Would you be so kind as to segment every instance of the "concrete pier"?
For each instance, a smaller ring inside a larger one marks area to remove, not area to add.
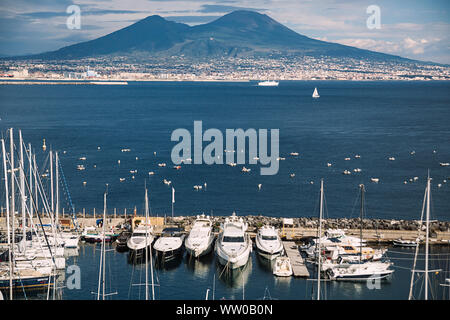
[[[294,241],[283,241],[283,245],[286,253],[290,260],[291,266],[292,266],[293,274],[296,277],[309,277],[310,275],[308,269],[307,269],[303,259],[301,256],[298,248]]]

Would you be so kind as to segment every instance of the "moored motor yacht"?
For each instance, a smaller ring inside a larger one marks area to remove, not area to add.
[[[185,241],[185,246],[187,253],[196,258],[207,254],[211,252],[212,246],[215,238],[212,228],[213,230],[212,222],[209,216],[201,215],[197,217],[188,236]]]
[[[275,259],[278,256],[283,253],[284,249],[280,238],[277,230],[272,226],[264,226],[258,230],[257,235],[255,241],[257,250],[260,255],[271,260]]]
[[[221,227],[223,231],[220,233],[216,242],[215,250],[219,263],[224,266],[228,267],[231,269],[236,269],[246,265],[252,250],[252,243],[250,237],[246,232],[248,224],[244,222],[242,218],[238,218],[233,211],[233,215],[225,220]]]
[[[390,276],[395,270],[389,268],[393,264],[389,262],[366,262],[364,263],[344,263],[333,266],[326,271],[330,279],[334,280],[347,281],[367,281],[368,279],[373,280],[379,280],[384,279]]]
[[[136,256],[142,256],[144,253],[146,248],[151,246],[154,239],[152,226],[137,226],[127,241],[127,246],[130,251],[130,254]]]
[[[156,255],[163,261],[171,260],[177,257],[182,255],[183,251],[183,244],[185,236],[183,229],[174,227],[172,228],[167,228],[163,229],[161,236],[156,240],[153,247]]]

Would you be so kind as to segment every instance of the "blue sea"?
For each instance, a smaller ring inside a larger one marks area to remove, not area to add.
[[[359,184],[366,184],[366,217],[371,218],[400,219],[420,219],[428,170],[432,178],[432,219],[450,220],[450,167],[440,166],[440,162],[450,162],[450,84],[446,82],[418,82],[282,81],[278,87],[259,87],[253,82],[130,82],[127,86],[75,85],[0,85],[0,128],[4,137],[8,128],[21,129],[26,143],[32,143],[41,170],[48,168],[48,150],[58,151],[64,174],[62,204],[66,212],[71,211],[71,202],[77,212],[103,209],[103,194],[108,183],[108,213],[136,210],[142,214],[145,184],[149,187],[151,215],[171,215],[172,191],[162,180],[170,180],[175,190],[174,216],[199,214],[230,215],[234,210],[239,215],[261,215],[281,217],[309,217],[318,215],[320,178],[325,179],[326,217],[357,217],[359,213],[358,200]],[[213,255],[201,261],[191,261],[186,257],[171,269],[156,269],[158,299],[204,299],[206,290],[215,287],[216,299],[261,299],[265,296],[277,299],[311,299],[314,281],[302,279],[278,279],[272,276],[269,266],[253,252],[250,265],[234,278],[223,280]],[[203,129],[216,128],[225,133],[225,129],[279,129],[280,157],[278,174],[266,177],[259,174],[260,165],[245,164],[252,172],[242,173],[242,165],[181,165],[181,170],[174,170],[170,152],[176,143],[170,140],[174,129],[183,128],[193,132],[193,123],[202,120]],[[397,267],[391,282],[383,283],[381,290],[369,290],[365,284],[327,283],[324,295],[330,299],[406,299],[408,295],[412,250],[391,248],[390,256]],[[109,251],[108,256],[108,290],[119,292],[109,299],[140,299],[144,297],[142,286],[133,286],[144,281],[143,266],[127,263],[127,253]],[[80,265],[82,274],[82,288],[78,290],[64,290],[63,299],[92,299],[97,289],[99,246],[84,244],[79,248],[79,255],[68,259],[67,264]],[[435,249],[435,265],[443,270],[434,280],[439,284],[448,274],[448,247]],[[436,298],[449,297],[436,283],[434,287]],[[314,87],[318,88],[321,97],[316,100],[311,97]],[[208,186],[197,192],[192,186],[205,184]],[[77,164],[84,164],[87,170],[77,171]],[[46,142],[47,152],[42,151],[43,138]],[[351,170],[352,175],[342,175],[343,170]],[[378,183],[371,182],[371,178],[380,178]],[[356,167],[361,169],[361,173],[352,172]],[[290,152],[298,152],[300,156],[291,156]],[[163,161],[167,167],[158,167]]]
[[[8,127],[21,129],[26,143],[31,143],[36,152],[41,170],[48,168],[48,150],[58,151],[67,185],[63,193],[65,212],[70,211],[69,194],[76,211],[92,212],[94,207],[102,212],[104,185],[108,184],[108,214],[115,208],[119,214],[127,207],[130,212],[136,206],[139,214],[143,209],[145,183],[149,187],[151,211],[155,215],[171,214],[171,187],[163,183],[163,179],[171,181],[175,191],[174,215],[194,215],[202,212],[215,215],[228,215],[232,213],[288,217],[317,216],[320,178],[325,182],[326,212],[327,217],[355,217],[360,213],[355,205],[361,182],[366,186],[367,217],[394,219],[419,219],[428,170],[433,180],[433,203],[432,218],[446,220],[450,217],[450,196],[449,189],[450,167],[440,167],[439,162],[450,162],[450,85],[446,82],[405,82],[294,81],[280,83],[279,87],[257,87],[255,83],[191,82],[130,82],[128,86],[74,85],[1,85],[0,128],[4,136]],[[174,170],[170,152],[177,142],[171,142],[171,133],[178,128],[188,129],[192,134],[195,120],[202,120],[203,129],[216,128],[225,133],[225,129],[279,129],[280,156],[286,159],[279,162],[279,173],[271,176],[260,176],[260,165],[244,165],[252,171],[243,174],[241,165],[182,165],[181,170]],[[313,88],[318,87],[321,99],[311,99]],[[207,187],[197,192],[192,186],[206,183]],[[84,164],[87,170],[77,171],[77,164]],[[343,170],[352,170],[352,175],[342,175]],[[42,151],[43,138],[46,142],[47,152]],[[380,178],[379,183],[373,183],[369,178]],[[290,152],[299,152],[299,157],[291,156]],[[354,168],[363,169],[360,173],[353,173]],[[122,148],[130,148],[131,152],[122,152]],[[412,183],[408,180],[415,177],[420,178]],[[157,167],[164,162],[167,167]]]

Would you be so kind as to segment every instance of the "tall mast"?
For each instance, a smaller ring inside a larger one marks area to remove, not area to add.
[[[50,180],[51,198],[51,208],[52,216],[54,213],[54,194],[53,177],[53,152],[50,150],[49,154],[50,158]]]
[[[428,270],[428,264],[429,244],[429,225],[430,205],[430,178],[428,174],[427,185],[427,193],[426,214],[426,236],[425,257],[425,300],[428,300],[428,283],[429,279]]]
[[[29,142],[28,146],[29,156],[28,154],[29,160],[29,204],[31,217],[33,217],[33,183],[32,156],[31,145]]]
[[[34,153],[33,156],[33,166],[35,189],[35,209],[37,213],[39,209],[39,203],[38,190],[39,192],[38,185],[38,178],[37,174],[38,174],[37,170],[36,157]]]
[[[148,198],[147,189],[145,189],[145,219],[146,229],[145,248],[145,299],[148,300]]]
[[[102,225],[103,233],[102,242],[103,260],[102,264],[103,270],[103,275],[102,286],[103,292],[102,297],[104,301],[105,299],[105,254],[106,256],[105,247],[105,234],[106,214],[106,202],[107,190],[104,194],[104,206],[103,221]]]
[[[13,128],[11,128],[10,131],[10,156],[11,178],[11,206],[12,228],[12,243],[11,247],[12,255],[12,259],[14,259],[14,252],[13,254],[15,243],[15,195],[14,191],[15,187],[14,178],[14,149],[13,132]],[[12,272],[14,271],[14,264],[12,263]]]
[[[26,210],[25,189],[25,182],[24,167],[23,146],[22,132],[19,129],[20,159],[20,166],[19,170],[20,178],[20,187],[22,191],[21,196],[21,201],[22,221],[22,239],[26,239]]]
[[[14,299],[13,298],[13,293],[12,280],[13,276],[12,263],[12,256],[11,251],[12,251],[10,235],[10,218],[9,201],[8,178],[7,171],[6,156],[6,152],[5,143],[4,139],[1,139],[2,145],[2,152],[3,162],[5,181],[5,198],[7,218],[7,235],[8,247],[9,269],[10,277],[9,286],[10,300]]]
[[[323,196],[324,192],[323,187],[323,179],[321,179],[320,198],[320,202],[319,223],[319,232],[318,236],[319,240],[318,259],[318,269],[317,274],[318,272],[317,279],[317,300],[320,300],[320,294],[321,274],[320,275],[321,267],[321,240],[322,226],[323,206]]]
[[[364,185],[362,184],[360,185],[361,189],[361,199],[360,218],[360,259],[359,259],[361,264],[362,256],[362,245],[363,239],[362,232],[363,220],[364,202],[364,190],[365,192]]]
[[[55,152],[55,163],[56,171],[55,169],[56,177],[56,200],[56,223],[55,223],[57,228],[58,228],[59,222],[59,161],[58,152]]]

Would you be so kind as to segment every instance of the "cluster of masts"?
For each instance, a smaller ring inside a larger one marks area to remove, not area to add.
[[[65,260],[63,256],[65,242],[78,245],[78,240],[59,232],[59,212],[60,202],[59,183],[53,183],[59,181],[59,160],[58,153],[49,152],[50,166],[50,200],[44,187],[36,162],[36,156],[32,151],[31,144],[25,145],[22,137],[22,133],[19,129],[19,141],[18,146],[14,140],[14,132],[12,128],[8,130],[9,139],[5,139],[1,139],[1,156],[3,168],[2,172],[4,184],[6,213],[6,230],[8,261],[0,263],[0,288],[9,289],[9,298],[13,299],[13,290],[31,287],[49,287],[55,284],[57,276],[56,270],[65,267]],[[50,219],[50,230],[44,228],[42,219],[44,215]],[[34,213],[36,213],[39,224],[34,223]],[[42,149],[46,149],[45,141]],[[16,235],[17,229],[22,230]],[[9,148],[6,147],[9,140]]]

